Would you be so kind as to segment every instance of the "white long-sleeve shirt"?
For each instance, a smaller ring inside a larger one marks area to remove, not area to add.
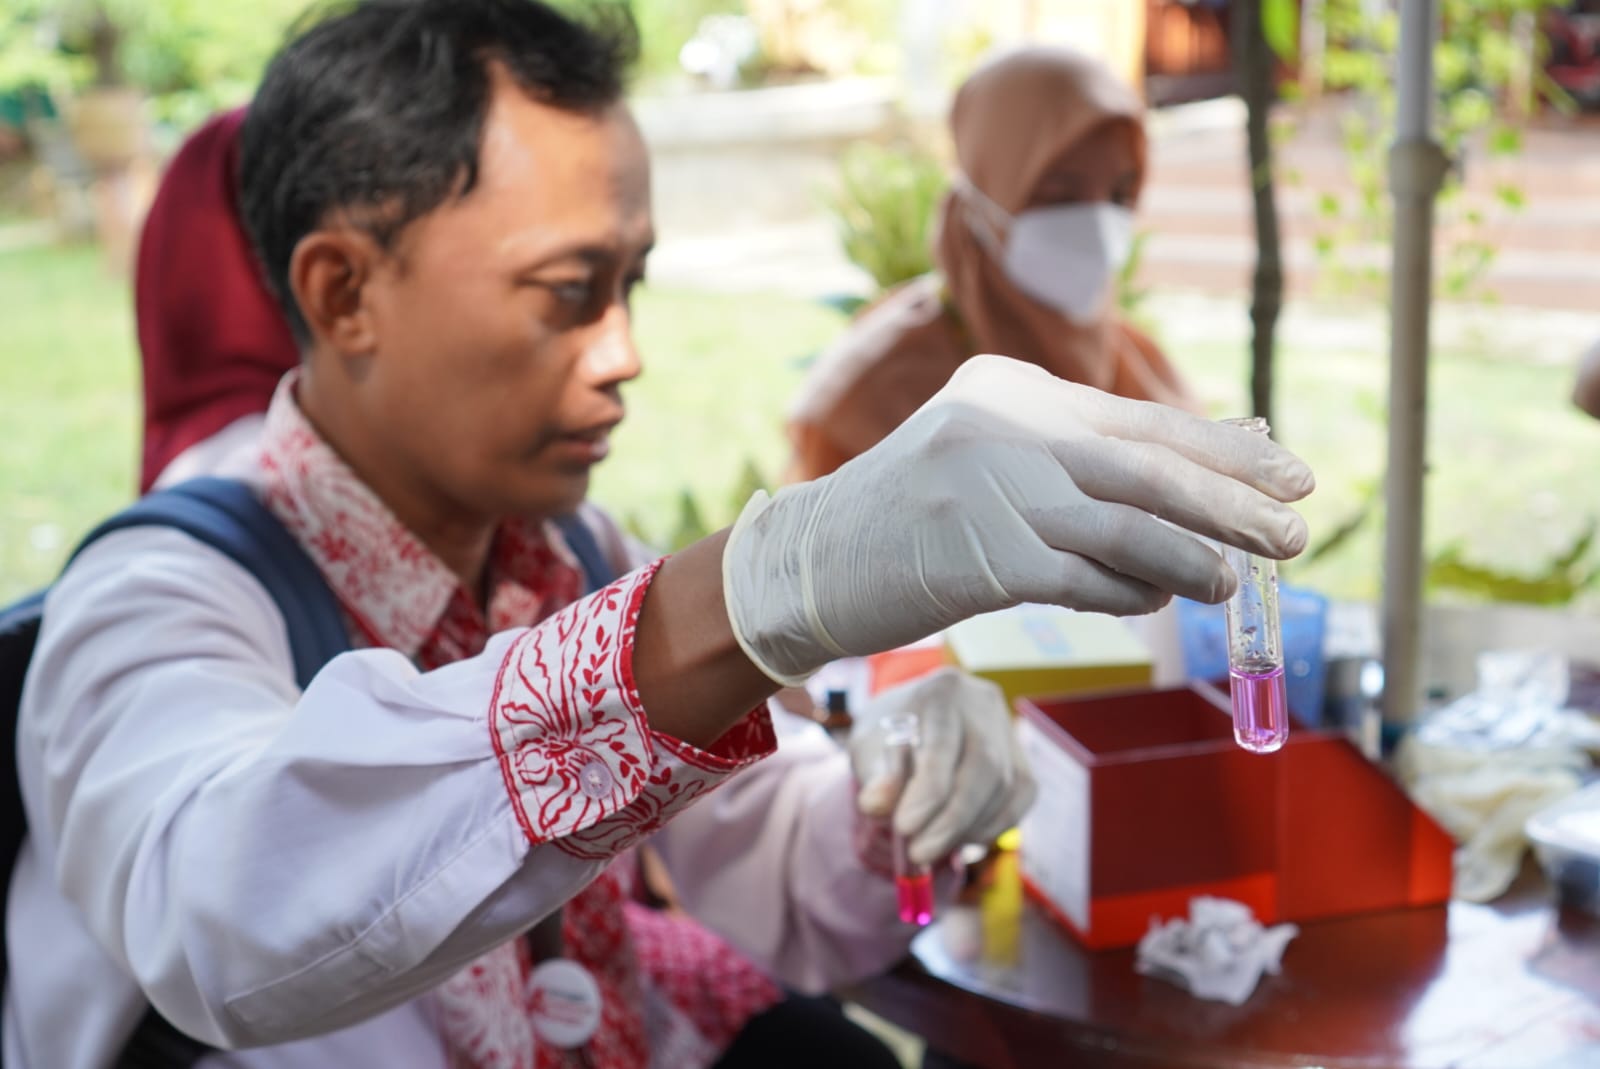
[[[205,1068],[446,1066],[437,985],[557,908],[642,837],[653,834],[687,907],[787,982],[816,989],[884,967],[902,954],[912,931],[896,921],[892,885],[861,867],[852,849],[852,788],[847,760],[814,726],[780,721],[781,748],[695,808],[688,803],[771,749],[764,717],[753,716],[709,753],[653,731],[631,685],[631,624],[652,574],[647,567],[535,627],[498,634],[481,654],[427,673],[393,650],[363,649],[338,657],[300,694],[280,616],[262,586],[225,556],[172,530],[142,528],[112,534],[85,551],[51,592],[19,719],[19,766],[30,832],[13,877],[7,920],[11,959],[4,1020],[4,1063],[16,1069],[105,1069],[149,1002],[182,1029],[217,1047],[258,1047],[207,1056]]]

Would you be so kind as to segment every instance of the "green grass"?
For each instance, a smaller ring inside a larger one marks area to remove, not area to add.
[[[6,599],[50,577],[77,537],[97,520],[133,495],[139,445],[139,383],[128,286],[106,271],[97,249],[80,248],[31,250],[0,255],[0,479],[0,599]]]
[[[597,472],[593,494],[622,520],[634,514],[656,543],[663,543],[676,521],[678,496],[685,486],[695,494],[709,523],[720,527],[737,517],[731,497],[747,458],[772,482],[776,482],[787,456],[781,414],[802,378],[804,360],[836,336],[845,321],[838,313],[815,303],[775,296],[738,296],[645,290],[636,301],[636,323],[645,374],[624,390],[630,414],[615,436],[612,456]]]
[[[78,535],[133,494],[138,442],[138,378],[126,283],[108,275],[94,249],[69,247],[0,255],[0,600],[48,580]],[[595,496],[622,517],[632,514],[659,540],[672,532],[681,489],[692,489],[711,524],[728,523],[735,512],[731,498],[746,457],[775,479],[786,455],[780,421],[801,373],[801,361],[835,336],[843,321],[831,310],[796,299],[647,290],[637,300],[637,326],[647,372],[626,391],[631,413],[596,481]],[[1576,413],[1568,402],[1571,368],[1527,363],[1520,353],[1463,349],[1437,353],[1432,379],[1431,456],[1427,529],[1431,549],[1462,541],[1470,558],[1503,570],[1533,572],[1570,544],[1590,516],[1600,515],[1600,425]],[[1278,434],[1318,470],[1320,489],[1304,506],[1314,539],[1331,530],[1360,503],[1359,485],[1381,472],[1386,434],[1372,411],[1384,394],[1385,353],[1312,346],[1288,349],[1280,358]],[[1379,590],[1380,541],[1375,523],[1339,553],[1311,567],[1290,567],[1290,577],[1339,596],[1375,597]],[[1214,415],[1240,414],[1245,406],[1243,347],[1209,342],[1183,347],[1172,355],[1199,385]]]

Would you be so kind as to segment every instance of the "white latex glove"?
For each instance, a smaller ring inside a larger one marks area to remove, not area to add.
[[[912,861],[931,865],[967,843],[988,844],[1019,821],[1036,796],[1036,787],[1019,744],[1002,692],[996,685],[947,667],[884,692],[868,702],[852,728],[848,750],[859,789],[856,806],[865,817],[880,819],[892,816],[894,829],[908,839]],[[885,722],[891,716],[914,714],[920,725],[909,781],[893,762],[884,760]]]
[[[791,686],[834,657],[867,655],[917,640],[970,616],[1032,601],[1124,615],[1153,612],[1175,594],[1214,604],[1227,598],[1237,581],[1217,553],[1177,527],[1280,560],[1301,552],[1308,538],[1304,521],[1283,503],[1308,495],[1315,483],[1308,466],[1263,436],[1153,403],[1128,400],[1055,378],[1035,365],[982,355],[965,362],[947,386],[880,444],[823,479],[753,497],[728,538],[723,557],[725,600],[734,631],[748,657],[774,680]]]

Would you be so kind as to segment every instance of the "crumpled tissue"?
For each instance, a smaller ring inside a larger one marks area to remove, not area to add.
[[[1397,753],[1396,769],[1414,799],[1457,840],[1453,894],[1464,900],[1482,902],[1496,898],[1509,887],[1519,870],[1526,845],[1524,826],[1532,814],[1576,791],[1591,764],[1589,752],[1600,748],[1600,727],[1588,716],[1568,708],[1569,666],[1565,658],[1553,653],[1503,650],[1484,653],[1478,659],[1478,689],[1426,716]]]
[[[1281,924],[1268,929],[1259,924],[1249,907],[1233,900],[1202,896],[1191,899],[1188,919],[1176,918],[1163,923],[1155,920],[1137,947],[1136,970],[1142,974],[1170,980],[1199,998],[1223,1001],[1236,1006],[1244,1003],[1255,989],[1263,972],[1280,973],[1283,951],[1299,930],[1294,924]]]

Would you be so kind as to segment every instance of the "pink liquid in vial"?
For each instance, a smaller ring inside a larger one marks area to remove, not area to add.
[[[1230,685],[1236,742],[1244,749],[1258,753],[1270,753],[1282,747],[1287,739],[1289,730],[1286,706],[1284,668],[1280,665],[1259,673],[1230,668]]]
[[[932,921],[934,908],[933,880],[931,872],[914,875],[895,876],[899,914],[901,922],[927,925]]]

